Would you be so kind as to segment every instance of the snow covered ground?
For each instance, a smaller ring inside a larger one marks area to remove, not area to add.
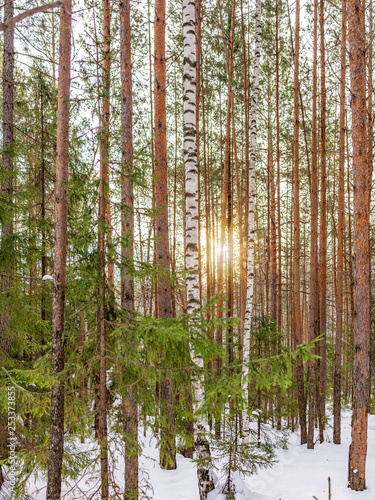
[[[291,436],[289,443],[288,450],[277,450],[278,463],[272,469],[262,470],[250,478],[246,478],[244,482],[247,489],[242,496],[237,494],[236,500],[310,500],[314,499],[323,500],[328,500],[328,476],[331,480],[331,490],[332,500],[362,499],[364,500],[375,499],[375,415],[370,415],[369,421],[368,449],[366,475],[367,487],[366,492],[355,492],[347,488],[348,452],[351,436],[351,416],[350,412],[344,412],[342,420],[342,445],[336,445],[332,443],[332,428],[328,426],[327,433],[327,441],[322,444],[317,443],[314,450],[308,450],[306,445],[300,446],[299,441],[299,436],[295,434]]]
[[[250,477],[245,478],[235,477],[234,481],[237,491],[236,500],[328,500],[328,476],[331,480],[331,490],[332,500],[347,500],[351,499],[364,500],[375,500],[375,414],[369,417],[368,453],[367,460],[367,490],[363,492],[354,492],[347,487],[348,448],[350,443],[351,423],[351,412],[344,412],[342,420],[342,445],[336,445],[332,444],[332,429],[328,424],[326,435],[327,441],[322,444],[316,443],[314,450],[308,450],[306,445],[300,446],[298,433],[290,436],[288,450],[278,449],[276,453],[279,462],[272,468],[262,470]],[[149,469],[151,483],[154,487],[155,495],[155,500],[175,500],[179,499],[200,500],[197,488],[195,468],[191,461],[179,456],[178,467],[176,471],[161,471],[157,464]],[[220,481],[215,491],[210,494],[209,500],[224,500],[225,496],[220,494]]]
[[[363,499],[364,500],[375,499],[375,415],[370,415],[369,420],[368,449],[366,474],[367,490],[363,492],[355,492],[347,488],[348,452],[351,436],[351,412],[344,412],[342,419],[342,445],[336,445],[332,443],[332,428],[328,423],[326,435],[327,441],[322,444],[316,443],[314,450],[308,450],[306,445],[300,446],[298,433],[290,435],[288,450],[278,449],[276,453],[279,462],[271,468],[261,470],[256,474],[250,477],[236,479],[236,500],[328,500],[328,477],[331,482],[331,500]],[[209,500],[221,500],[225,497],[214,492]]]
[[[238,474],[233,478],[236,489],[236,500],[328,500],[328,476],[331,481],[332,500],[375,500],[375,415],[369,416],[369,429],[367,471],[367,490],[363,492],[354,492],[347,488],[347,467],[351,416],[349,412],[344,412],[342,420],[342,445],[332,444],[332,429],[328,423],[326,435],[327,441],[322,444],[316,443],[315,450],[308,450],[306,445],[300,446],[298,433],[290,435],[288,450],[277,449],[276,454],[278,461],[272,468],[262,470],[250,477],[241,478]],[[155,439],[142,437],[143,451],[140,461],[140,472],[142,489],[147,496],[143,497],[158,500],[199,500],[197,484],[196,467],[192,461],[180,455],[177,458],[178,468],[173,471],[162,471],[158,464],[158,450],[155,446]],[[98,498],[99,476],[98,470],[91,473],[88,469],[81,481],[64,486],[65,500]],[[114,441],[112,447],[112,462],[115,466],[111,473],[120,487],[123,485],[123,458],[121,452],[121,444]],[[29,495],[32,500],[45,500],[45,481],[40,477],[36,483],[30,482]],[[218,478],[217,488],[209,495],[209,500],[225,500],[220,491],[224,480]],[[93,443],[81,446],[93,447]],[[37,493],[38,488],[42,489]]]

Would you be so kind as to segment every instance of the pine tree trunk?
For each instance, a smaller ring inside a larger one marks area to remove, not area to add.
[[[269,116],[268,135],[268,158],[269,172],[270,210],[270,240],[269,244],[270,250],[270,269],[271,273],[270,286],[270,318],[276,325],[277,319],[277,297],[278,293],[277,282],[277,256],[276,214],[275,182],[273,150],[273,146],[271,124],[270,99],[271,97],[269,93],[269,99],[268,112]]]
[[[353,155],[353,173],[354,197],[353,223],[354,301],[353,348],[354,355],[353,362],[353,394],[352,437],[349,454],[348,480],[351,489],[361,491],[366,488],[365,473],[367,449],[367,437],[370,383],[370,337],[371,325],[370,316],[371,306],[369,238],[369,198],[371,191],[369,174],[367,149],[368,145],[366,126],[366,74],[365,51],[365,27],[363,5],[362,0],[348,0],[348,26],[349,58],[351,82],[352,133]]]
[[[1,194],[6,204],[6,217],[4,217],[1,229],[1,252],[7,255],[7,259],[9,263],[7,267],[0,270],[0,291],[3,292],[11,286],[12,282],[11,271],[13,258],[12,253],[13,219],[11,208],[13,192],[13,162],[12,158],[13,154],[14,128],[13,116],[14,100],[14,26],[4,30],[3,61],[3,143],[2,166],[3,176],[1,179]],[[10,355],[11,349],[10,340],[6,332],[7,322],[7,316],[5,312],[0,312],[0,345],[4,352]],[[4,22],[14,17],[14,5],[13,0],[11,0],[4,5]]]
[[[227,303],[227,318],[232,317],[233,313],[233,147],[235,143],[234,112],[233,81],[234,38],[235,16],[235,12],[236,0],[232,0],[231,23],[231,32],[229,52],[229,62],[230,84],[228,87],[228,99],[231,103],[230,108],[229,124],[228,159],[228,179],[227,202],[227,212],[226,216],[227,234],[227,289],[226,294],[228,298]],[[233,328],[228,325],[226,335],[226,344],[228,355],[228,364],[233,363]],[[234,403],[231,400],[231,405]]]
[[[158,301],[158,317],[164,319],[172,318],[172,297],[171,282],[169,277],[170,263],[168,217],[167,153],[166,126],[166,78],[165,55],[165,28],[166,24],[165,13],[165,0],[155,0],[154,38],[155,56],[154,77],[155,127],[155,207],[158,211],[155,218],[156,234],[156,260],[157,268],[164,274],[158,277],[157,289]],[[164,378],[161,382],[161,395],[164,417],[164,422],[161,428],[160,449],[160,463],[162,468],[169,469],[176,469],[176,461],[174,423],[173,394],[171,381]]]
[[[243,228],[243,218],[242,211],[243,213],[242,194],[240,176],[241,175],[238,155],[237,140],[235,122],[235,116],[232,112],[232,124],[233,150],[235,165],[235,173],[237,197],[238,230],[239,240],[239,290],[237,310],[237,315],[242,320],[244,313],[244,305],[243,301],[245,273],[243,257],[244,253]],[[232,272],[232,277],[233,275],[233,224],[232,222],[230,231],[232,242],[230,246],[232,254],[231,260]],[[242,333],[243,329],[242,326],[243,322],[241,322],[238,332],[238,342],[242,347]],[[234,110],[234,97],[232,92],[232,107]],[[241,346],[239,349],[239,357],[242,358]],[[231,208],[233,213],[233,209],[234,201]],[[232,278],[232,289],[233,287],[233,277]],[[233,220],[233,214],[231,216]]]
[[[309,315],[309,342],[313,341],[318,335],[318,276],[318,178],[317,163],[318,159],[317,142],[317,35],[318,13],[318,0],[314,0],[314,30],[313,63],[312,117],[312,145],[311,168],[310,206],[311,224],[310,264],[310,292]],[[315,407],[315,388],[314,363],[309,360],[308,366],[309,401],[308,434],[307,446],[310,450],[314,448]]]
[[[333,441],[336,445],[341,443],[341,372],[342,350],[343,312],[343,280],[344,276],[343,272],[344,242],[344,211],[345,207],[344,196],[345,154],[345,93],[346,71],[346,25],[347,21],[346,6],[346,0],[342,0],[341,29],[341,65],[340,98],[340,114],[339,165],[338,209],[337,246],[337,264],[336,307],[336,333],[335,352],[334,375],[334,405],[333,412],[334,418]]]
[[[120,24],[120,58],[121,80],[121,156],[122,168],[121,201],[122,206],[121,229],[122,244],[121,249],[122,260],[121,273],[121,304],[125,321],[131,321],[131,317],[134,310],[134,278],[128,275],[127,268],[131,266],[133,258],[133,234],[134,230],[133,199],[133,183],[132,179],[133,165],[132,82],[131,47],[131,29],[130,0],[120,0],[119,4]],[[123,400],[123,427],[125,435],[125,500],[133,500],[138,498],[138,424],[137,391],[133,384],[128,387],[128,393]],[[137,346],[131,345],[134,350]]]
[[[105,269],[105,228],[106,224],[105,213],[105,192],[103,175],[103,171],[101,168],[99,195],[99,230],[98,234],[99,266],[99,278],[98,291],[99,303],[97,313],[99,332],[100,367],[99,368],[99,395],[98,434],[100,449],[101,477],[101,496],[102,500],[107,500],[109,495],[108,486],[108,464],[107,431],[107,395],[106,372],[106,342],[105,299],[106,276]]]
[[[42,230],[41,253],[41,277],[46,276],[46,238],[45,221],[46,213],[45,190],[46,186],[45,171],[45,164],[44,141],[44,114],[43,97],[43,93],[41,90],[41,97],[40,95],[41,103],[41,171],[41,176],[40,180],[41,184],[41,217],[43,226]],[[45,294],[44,289],[42,289],[41,304],[41,318],[43,322],[46,318],[45,299]],[[43,337],[41,340],[42,345],[45,345],[45,340]]]
[[[294,279],[293,304],[294,308],[294,339],[296,346],[303,342],[303,328],[301,320],[300,285],[301,287],[300,272],[300,206],[299,202],[300,188],[299,163],[299,64],[300,40],[300,1],[296,0],[295,50],[294,67],[294,133],[293,137],[294,155],[294,253],[293,257]],[[306,401],[304,387],[304,371],[302,359],[298,356],[296,373],[298,388],[298,395],[299,415],[301,431],[301,444],[307,443],[306,410]]]
[[[206,303],[210,302],[212,294],[212,286],[213,268],[211,254],[211,221],[213,217],[210,208],[210,171],[209,167],[210,163],[207,152],[207,132],[208,124],[206,127],[206,113],[205,106],[204,91],[202,91],[202,109],[203,131],[204,166],[204,182],[205,204],[205,219],[206,253],[206,270],[207,274],[206,285]],[[211,319],[211,314],[209,310],[207,320]]]
[[[109,141],[110,125],[110,82],[111,60],[110,44],[111,38],[110,27],[111,19],[110,0],[103,0],[103,49],[104,53],[101,95],[103,96],[102,101],[102,109],[100,139],[100,146],[101,166],[103,174],[103,183],[105,206],[105,230],[107,247],[108,265],[108,284],[111,290],[113,290],[114,284],[113,252],[111,247],[112,241],[111,216],[110,199],[109,174],[109,163],[110,145]]]
[[[99,197],[99,222],[98,235],[99,279],[98,289],[99,303],[97,313],[99,332],[100,366],[99,371],[99,395],[98,434],[100,449],[101,479],[101,500],[106,500],[109,496],[107,419],[107,382],[106,357],[107,343],[106,318],[106,235],[108,244],[109,224],[109,112],[110,72],[110,9],[109,0],[103,0],[103,64],[102,85],[97,88],[103,96],[100,120],[100,135],[99,139],[100,149],[100,174]]]
[[[253,82],[250,113],[250,148],[249,171],[249,194],[248,217],[247,267],[247,290],[244,329],[243,352],[242,375],[242,382],[245,402],[247,403],[249,394],[248,379],[248,366],[250,359],[250,336],[253,304],[254,282],[254,220],[255,198],[255,172],[257,129],[257,109],[259,89],[260,61],[261,29],[261,0],[256,0],[256,21],[255,36],[254,67]],[[242,415],[242,423],[243,441],[245,445],[249,442],[250,426],[250,420],[247,405],[246,403]]]
[[[14,125],[13,118],[14,96],[14,28],[12,27],[4,30],[3,55],[3,138],[2,149],[3,149],[1,170],[3,174],[0,179],[1,191],[1,196],[5,206],[5,214],[1,228],[0,253],[7,256],[7,260],[10,264],[0,268],[0,293],[6,293],[6,291],[12,284],[12,252],[13,216],[11,210],[13,191],[13,173],[12,146],[14,138]],[[7,331],[8,321],[7,315],[5,311],[0,311],[0,349],[9,357],[11,353],[11,342]],[[9,456],[8,441],[8,433],[5,426],[6,417],[0,414],[0,458],[3,459]],[[4,5],[4,21],[13,18],[14,10],[13,0],[11,0]],[[4,481],[1,466],[0,468],[0,489]]]
[[[150,152],[152,168],[152,208],[155,209],[155,182],[154,178],[155,174],[154,149],[154,124],[153,101],[152,67],[152,55],[151,32],[151,7],[150,9],[151,0],[147,0],[148,40],[149,66],[149,88],[150,110]],[[157,304],[157,283],[151,280],[150,287],[151,287],[150,308],[150,317],[154,313],[156,318],[158,309]],[[155,218],[152,221],[152,228],[153,238],[156,238],[156,231]],[[156,266],[156,246],[154,241],[153,256],[153,262],[155,268]],[[155,295],[155,300],[153,305],[154,293]]]
[[[282,325],[282,255],[281,232],[281,190],[280,167],[280,114],[279,81],[280,78],[279,73],[279,28],[279,4],[277,1],[276,6],[276,152],[277,174],[277,214],[278,220],[277,224],[278,232],[278,326],[281,331]],[[280,423],[280,429],[281,427],[281,421]]]
[[[219,11],[221,35],[225,57],[228,82],[225,136],[224,155],[224,162],[222,172],[222,178],[221,201],[220,205],[221,209],[220,226],[220,239],[218,261],[218,276],[217,285],[220,298],[218,305],[217,316],[219,319],[223,317],[223,304],[222,295],[225,295],[224,290],[225,260],[226,223],[227,219],[229,170],[230,152],[230,141],[232,102],[231,102],[233,74],[233,61],[228,54],[227,45],[223,21],[222,8],[219,1],[218,5]],[[221,346],[223,343],[223,336],[222,327],[219,327],[216,333],[216,340]],[[216,363],[216,368],[219,372],[222,367],[222,359],[217,356]],[[219,435],[220,423],[218,420],[217,425],[217,435]],[[232,41],[232,24],[231,26],[231,43]],[[231,10],[233,11],[233,1]]]
[[[321,195],[320,202],[320,220],[319,275],[320,307],[320,334],[322,337],[320,344],[320,376],[319,399],[319,434],[320,442],[324,442],[325,417],[326,385],[326,346],[327,302],[327,214],[326,187],[326,90],[325,67],[325,46],[324,23],[324,0],[320,0],[320,49],[321,59],[320,63],[321,67],[321,168],[321,182],[320,191]]]
[[[369,7],[369,40],[367,52],[368,62],[368,88],[369,86],[368,95],[368,151],[369,173],[369,181],[372,187],[374,154],[374,120],[373,97],[374,90],[373,83],[373,50],[372,37],[374,27],[373,24],[373,0],[370,0]],[[370,246],[369,250],[370,258],[370,291],[372,291],[372,270],[371,247],[371,232],[370,235]],[[370,380],[370,396],[371,398],[372,388],[374,385]],[[369,199],[369,210],[371,214],[371,193]],[[374,373],[372,369],[370,376],[372,376],[372,381],[374,381]],[[370,222],[371,220],[371,215],[370,216]]]
[[[55,217],[54,278],[52,312],[52,347],[51,370],[53,374],[60,374],[64,368],[64,347],[62,337],[64,326],[65,298],[67,239],[67,218],[68,192],[67,188],[69,160],[69,125],[70,95],[71,30],[71,19],[72,5],[71,0],[67,0],[60,10],[60,47],[58,93],[57,133],[56,158],[55,209]],[[49,456],[48,465],[47,500],[60,500],[64,434],[64,383],[60,381],[52,385],[51,406],[51,422]]]

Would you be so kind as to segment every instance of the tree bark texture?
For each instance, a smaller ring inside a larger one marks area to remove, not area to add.
[[[270,286],[270,318],[276,325],[277,319],[277,297],[278,293],[277,282],[277,245],[276,222],[276,207],[275,184],[275,175],[273,151],[273,146],[271,124],[270,99],[270,94],[269,96],[269,108],[268,153],[269,182],[270,200],[270,215],[269,219],[270,225],[270,240],[269,244],[270,248],[270,269],[271,273]]]
[[[243,70],[243,82],[244,104],[244,131],[245,149],[244,153],[245,173],[245,207],[248,208],[248,187],[250,139],[249,130],[249,92],[248,73],[246,40],[245,33],[245,23],[243,11],[243,0],[241,0],[241,25]],[[243,249],[240,258],[240,262],[242,278],[240,295],[241,307],[241,339],[241,357],[242,353],[243,338],[245,315],[246,303],[246,254],[247,246],[242,242]],[[242,241],[248,236],[248,217],[245,215],[244,220],[243,231],[240,235],[240,240]],[[239,229],[242,231],[242,224]]]
[[[121,218],[121,236],[122,240],[121,249],[122,260],[121,273],[121,305],[124,312],[124,320],[130,320],[134,307],[134,278],[128,274],[128,268],[133,265],[133,234],[134,230],[133,193],[133,183],[132,179],[133,163],[132,82],[131,47],[131,9],[130,0],[120,0],[119,4],[120,22],[120,58],[121,80],[121,149],[122,171],[121,196],[122,211]],[[135,385],[130,385],[123,401],[123,417],[125,440],[125,500],[134,500],[138,498],[138,424],[137,391]],[[131,347],[136,350],[136,345]]]
[[[244,329],[243,350],[242,375],[242,382],[245,401],[247,403],[249,394],[248,373],[248,367],[250,359],[250,339],[253,303],[254,287],[254,247],[255,221],[254,217],[255,205],[255,169],[257,137],[257,109],[259,90],[260,62],[261,34],[261,0],[256,0],[256,7],[254,63],[253,83],[250,110],[250,147],[249,170],[249,191],[248,220],[247,262],[247,288]],[[242,424],[243,440],[244,444],[248,444],[250,431],[250,419],[246,403],[242,415]]]
[[[309,341],[311,342],[317,337],[319,328],[318,321],[318,250],[318,176],[317,163],[318,159],[317,138],[317,37],[318,11],[318,0],[314,0],[314,31],[313,54],[313,74],[312,107],[312,145],[311,168],[310,201],[311,229],[310,260],[310,292],[309,315]],[[307,447],[310,449],[314,448],[315,407],[315,390],[314,363],[309,360],[308,365],[309,403],[308,430]]]
[[[327,302],[327,204],[326,157],[326,88],[325,65],[325,37],[324,0],[320,0],[320,52],[321,58],[320,62],[321,72],[321,140],[320,155],[321,159],[320,180],[320,225],[319,266],[320,318],[319,332],[322,337],[320,344],[320,373],[319,396],[319,432],[320,442],[324,442],[325,416],[326,390],[326,371],[327,359],[326,348]]]
[[[339,150],[339,175],[338,198],[338,214],[337,237],[337,267],[336,290],[336,334],[335,351],[334,374],[334,405],[333,412],[334,418],[333,441],[336,445],[341,443],[341,374],[342,352],[343,312],[343,286],[344,270],[343,266],[344,250],[344,211],[345,207],[344,196],[345,160],[345,135],[346,131],[345,118],[345,95],[346,73],[346,45],[347,27],[346,0],[342,0],[341,27],[341,61],[340,84],[340,127]]]
[[[294,311],[294,340],[296,347],[303,342],[303,328],[301,319],[300,286],[301,288],[300,269],[300,208],[299,204],[300,186],[299,163],[299,64],[300,42],[300,1],[296,0],[295,43],[294,66],[294,132],[293,136],[294,168],[294,258],[293,262],[294,278],[293,303]],[[296,374],[297,378],[299,415],[301,431],[301,444],[307,443],[306,408],[306,400],[304,386],[304,372],[302,359],[298,356]]]
[[[155,114],[155,207],[157,211],[155,219],[156,231],[156,261],[159,273],[157,286],[158,300],[158,317],[164,319],[172,318],[172,294],[170,276],[170,263],[168,217],[167,154],[166,125],[166,77],[165,54],[165,33],[166,25],[165,12],[166,8],[165,0],[155,0],[154,38],[154,92]],[[171,469],[176,469],[176,462],[174,428],[173,391],[171,380],[165,379],[161,381],[161,397],[163,408],[164,420],[161,429],[160,456],[160,463],[162,468]]]
[[[64,346],[62,337],[64,326],[65,300],[67,240],[68,175],[69,157],[70,68],[71,58],[71,17],[72,5],[71,0],[67,0],[60,10],[60,44],[59,67],[58,97],[56,158],[55,209],[55,241],[54,252],[55,256],[52,313],[52,345],[51,368],[52,373],[58,375],[64,368]],[[58,380],[52,385],[51,406],[51,419],[47,490],[46,500],[60,500],[64,434],[64,382]]]
[[[279,97],[280,80],[279,61],[280,57],[279,36],[279,5],[277,1],[276,6],[276,151],[277,173],[277,207],[278,221],[277,225],[278,229],[278,325],[281,330],[282,326],[282,258],[281,251],[282,253],[281,238],[281,200],[280,177],[280,95]]]
[[[184,0],[183,5],[183,39],[184,43],[183,106],[184,161],[185,171],[185,246],[186,292],[187,314],[192,315],[199,309],[201,300],[200,291],[199,231],[198,221],[199,217],[199,179],[196,125],[197,121],[196,90],[196,39],[195,2]],[[208,443],[205,437],[205,424],[199,416],[194,423],[194,435],[197,460],[210,459],[210,452]],[[197,470],[199,491],[201,500],[206,499],[209,492],[215,488],[206,467],[198,466]],[[196,405],[195,409],[198,413],[204,402],[204,389],[200,372],[194,379],[194,388]],[[193,352],[193,359],[196,366],[202,371],[204,367],[202,356]],[[194,320],[191,324],[194,328]]]
[[[6,260],[11,263],[6,268],[1,270],[2,274],[0,278],[0,291],[3,292],[11,286],[12,282],[11,274],[12,262],[12,249],[13,221],[12,209],[13,185],[13,159],[14,125],[13,119],[14,103],[14,24],[4,30],[3,61],[3,146],[2,163],[3,177],[0,181],[1,185],[1,195],[5,208],[6,216],[1,228],[1,252],[10,256]],[[6,330],[8,322],[6,312],[0,312],[0,346],[8,356],[11,350],[10,340]],[[9,23],[13,19],[14,9],[14,5],[13,0],[11,0],[4,5],[4,18],[5,24]]]
[[[111,9],[109,0],[103,0],[103,60],[102,83],[100,91],[100,95],[102,95],[102,105],[100,121],[100,163],[102,172],[105,209],[105,231],[107,247],[108,265],[108,284],[113,291],[114,281],[113,254],[111,246],[112,242],[111,214],[110,199],[109,161],[110,151],[110,95],[111,49],[111,34],[110,30],[111,20]]]
[[[360,0],[348,0],[348,33],[352,122],[353,166],[353,247],[354,301],[353,346],[353,397],[352,430],[351,442],[349,454],[349,484],[351,489],[362,492],[366,487],[365,472],[367,449],[367,441],[370,371],[370,317],[371,299],[370,286],[369,223],[369,198],[371,191],[368,172],[368,146],[366,126],[366,93],[365,30],[363,4]]]
[[[106,500],[109,496],[108,459],[107,400],[107,388],[106,357],[107,353],[106,310],[106,235],[108,244],[109,226],[109,125],[110,112],[109,103],[110,81],[110,5],[109,0],[103,0],[103,67],[101,91],[103,96],[100,131],[100,175],[99,198],[99,230],[98,234],[99,252],[99,268],[100,272],[98,293],[99,295],[98,322],[100,335],[99,339],[100,351],[99,392],[99,437],[101,472],[101,500]]]
[[[14,29],[15,24],[37,13],[45,12],[46,11],[57,7],[61,7],[65,2],[59,0],[58,1],[38,6],[27,10],[21,13],[14,17],[9,15],[9,17],[5,14],[3,23],[0,23],[0,31],[4,31],[8,30],[10,31]],[[10,7],[13,11],[13,1],[5,4],[5,9],[10,10]]]

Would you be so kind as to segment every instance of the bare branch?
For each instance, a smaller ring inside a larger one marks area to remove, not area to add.
[[[60,0],[54,2],[38,6],[34,8],[27,10],[3,23],[0,23],[0,31],[3,31],[8,28],[12,28],[16,23],[21,21],[26,18],[31,16],[37,13],[44,12],[49,9],[52,9],[57,7],[61,7],[64,3]]]

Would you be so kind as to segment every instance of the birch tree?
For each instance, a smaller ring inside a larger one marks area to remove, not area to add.
[[[242,380],[245,403],[242,417],[243,421],[243,443],[247,445],[249,441],[250,425],[250,420],[247,405],[249,391],[248,388],[248,367],[250,359],[250,339],[254,286],[254,227],[255,191],[255,167],[256,155],[257,133],[257,109],[259,89],[260,59],[261,35],[261,0],[256,0],[256,17],[255,38],[254,65],[253,82],[250,113],[250,140],[249,177],[249,194],[248,217],[248,238],[247,261],[247,290],[244,329],[243,344]]]
[[[199,195],[198,191],[199,181],[196,125],[197,120],[196,105],[196,45],[195,22],[195,2],[188,0],[183,0],[183,33],[184,55],[183,92],[183,125],[184,147],[185,182],[185,264],[187,273],[186,278],[187,313],[191,316],[200,306],[199,242]],[[210,459],[210,452],[208,443],[205,437],[205,421],[194,421],[194,434],[196,450],[196,458],[200,460]],[[206,467],[198,466],[197,470],[199,491],[201,500],[206,499],[209,492],[214,489],[213,482]],[[204,390],[199,372],[194,382],[194,388],[196,403],[195,409],[198,413],[204,402]],[[194,363],[201,371],[204,367],[203,360],[200,354],[194,353]]]

